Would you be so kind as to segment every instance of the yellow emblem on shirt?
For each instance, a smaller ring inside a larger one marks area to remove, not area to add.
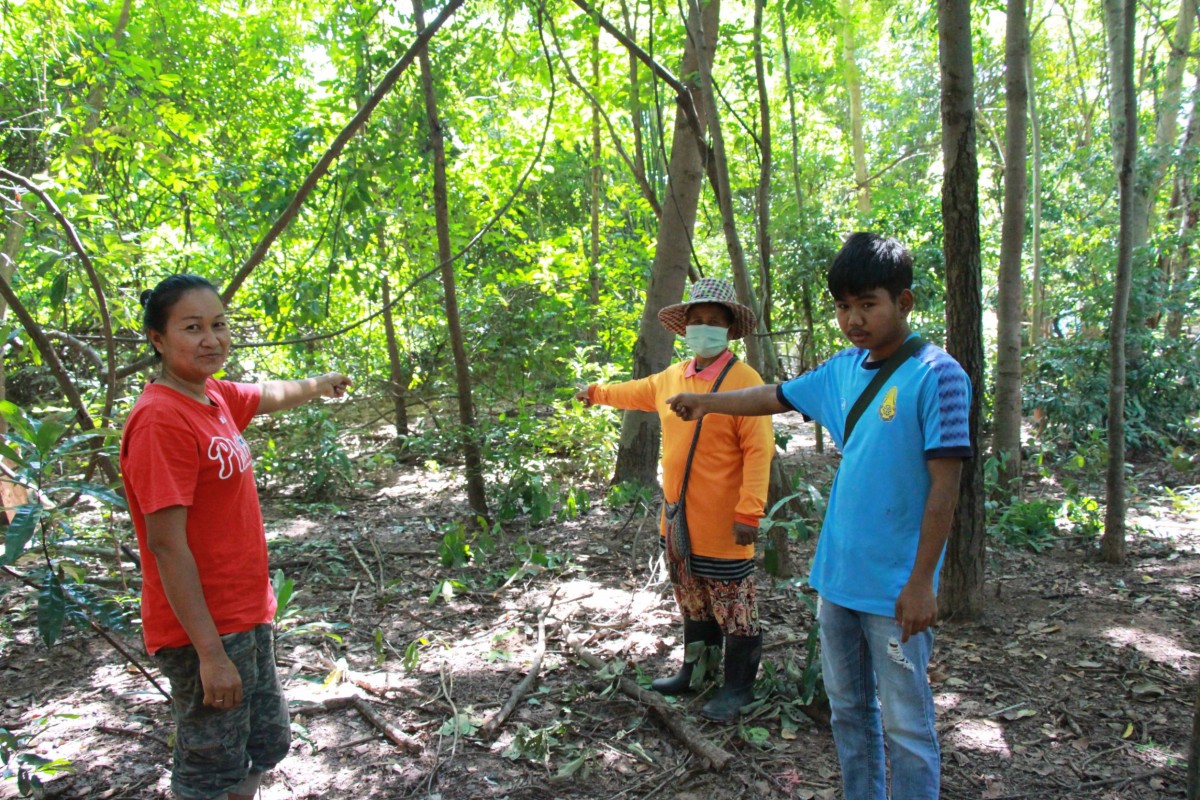
[[[892,386],[885,396],[883,401],[879,408],[879,413],[880,419],[884,422],[890,422],[895,418],[896,412],[896,404],[898,396],[898,387]]]

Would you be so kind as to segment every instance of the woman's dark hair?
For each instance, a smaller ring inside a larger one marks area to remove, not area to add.
[[[217,287],[204,277],[192,274],[174,274],[160,281],[154,288],[143,291],[138,299],[144,308],[143,319],[143,330],[163,333],[171,309],[186,292],[196,289],[207,289],[218,295]],[[155,356],[162,357],[156,349]]]
[[[884,288],[894,300],[906,289],[911,289],[913,280],[913,259],[907,249],[897,240],[866,232],[858,232],[850,235],[834,259],[827,275],[827,283],[830,293],[835,300],[861,295],[875,289]]]

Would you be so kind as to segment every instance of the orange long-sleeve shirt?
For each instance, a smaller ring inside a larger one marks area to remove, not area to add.
[[[704,419],[689,478],[686,512],[693,554],[720,559],[744,560],[754,557],[754,545],[740,546],[735,543],[732,530],[734,521],[757,527],[764,510],[774,449],[774,437],[770,416],[738,417],[708,414]],[[664,496],[669,503],[678,501],[688,454],[696,423],[681,420],[666,406],[665,399],[679,392],[709,392],[725,358],[692,377],[685,376],[692,360],[679,362],[648,378],[610,385],[591,385],[588,397],[592,403],[623,409],[658,413],[662,425],[662,467]],[[719,391],[729,391],[763,385],[762,379],[754,369],[740,361],[734,364],[722,383]]]

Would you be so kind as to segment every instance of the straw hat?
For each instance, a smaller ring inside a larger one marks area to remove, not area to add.
[[[686,331],[686,318],[688,307],[700,304],[719,304],[729,309],[734,320],[729,330],[729,336],[731,340],[739,339],[749,333],[753,332],[756,326],[756,316],[750,308],[737,302],[734,288],[728,281],[712,278],[702,278],[694,283],[691,287],[688,301],[665,307],[658,312],[658,318],[666,329],[678,335],[684,335]]]

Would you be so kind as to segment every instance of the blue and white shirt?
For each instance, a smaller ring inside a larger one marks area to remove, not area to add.
[[[869,351],[849,347],[807,373],[777,386],[779,402],[824,425],[844,455],[835,478],[809,581],[822,597],[846,608],[892,618],[896,600],[911,574],[915,561],[925,507],[931,483],[925,460],[943,458],[967,458],[973,455],[969,424],[971,385],[962,367],[942,349],[928,343],[897,369],[862,414],[847,447],[844,440],[846,415],[883,362],[868,363]]]

